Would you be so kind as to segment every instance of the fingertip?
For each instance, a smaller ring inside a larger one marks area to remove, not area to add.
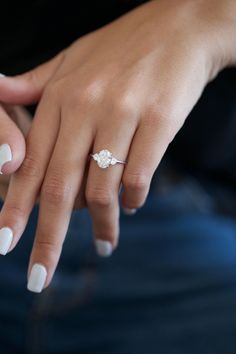
[[[42,264],[38,263],[34,263],[32,267],[29,274],[27,285],[27,289],[32,292],[37,293],[41,293],[42,291],[45,287],[46,282],[48,273],[46,267]]]
[[[122,210],[125,215],[129,215],[130,216],[136,214],[137,210],[136,208],[129,208],[123,207]]]
[[[4,256],[10,251],[11,243],[12,245],[13,235],[13,231],[8,227],[2,227],[0,230],[0,255],[4,255]]]
[[[49,61],[27,72],[14,76],[6,76],[3,74],[0,75],[0,101],[10,104],[15,104],[26,105],[35,103],[39,101],[42,95],[44,89],[48,82],[53,76],[58,67],[63,60],[64,56],[64,51],[63,51]]]
[[[38,101],[41,94],[41,91],[33,86],[28,77],[27,73],[15,76],[6,76],[0,73],[0,100],[7,104],[19,104],[26,105],[35,103]]]
[[[97,253],[100,257],[110,257],[112,255],[113,251],[113,247],[111,243],[112,242],[97,239],[96,241],[95,239],[95,245]]]
[[[26,151],[25,142],[23,136],[17,134],[16,138],[15,138],[14,142],[12,141],[9,143],[5,143],[0,144],[0,174],[8,175],[11,174],[17,170],[20,166],[24,159],[25,155],[25,149]]]

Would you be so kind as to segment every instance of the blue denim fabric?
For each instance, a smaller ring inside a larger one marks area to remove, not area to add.
[[[27,265],[36,225],[38,208],[34,208],[28,225],[20,242],[14,251],[5,257],[0,258],[0,278],[1,282],[0,303],[0,354],[145,354],[235,354],[236,350],[235,338],[236,334],[236,220],[220,212],[221,204],[214,194],[214,189],[209,193],[203,184],[191,177],[186,177],[173,184],[161,186],[161,179],[153,186],[145,206],[133,217],[121,215],[121,234],[119,247],[110,259],[102,259],[96,256],[91,239],[90,221],[87,211],[74,211],[71,220],[61,259],[51,286],[39,296],[26,291],[26,279]]]

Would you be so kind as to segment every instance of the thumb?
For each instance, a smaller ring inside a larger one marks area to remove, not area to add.
[[[54,74],[61,63],[64,57],[64,50],[55,57],[49,61],[23,74],[12,77],[8,77],[0,73],[0,101],[5,103],[12,104],[17,104],[24,105],[36,103],[40,100],[41,96],[46,85],[51,78]]]
[[[0,105],[0,128],[1,126],[0,133],[0,174],[10,174],[16,171],[19,167],[24,159],[25,155],[25,139],[23,134],[4,109]]]

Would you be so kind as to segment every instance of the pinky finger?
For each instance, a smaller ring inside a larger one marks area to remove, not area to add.
[[[169,144],[171,139],[168,139],[169,135],[166,130],[162,125],[155,127],[155,130],[146,124],[141,124],[135,134],[130,150],[127,164],[122,177],[123,190],[122,197],[122,205],[124,213],[131,215],[135,213],[138,208],[142,207],[147,197],[150,188],[150,184],[154,173],[160,162]]]

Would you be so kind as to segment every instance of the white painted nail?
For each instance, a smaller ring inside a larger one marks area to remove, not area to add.
[[[5,76],[5,75],[1,73],[0,74],[0,78],[6,77]]]
[[[7,144],[2,144],[0,147],[0,174],[3,174],[1,170],[3,166],[6,162],[8,162],[12,160],[12,154],[10,146]]]
[[[137,209],[123,208],[123,210],[124,214],[129,215],[134,215],[137,211]]]
[[[0,253],[1,255],[5,255],[7,254],[12,242],[13,237],[13,233],[11,229],[7,227],[4,227],[0,229]]]
[[[47,272],[46,267],[41,264],[36,264],[38,263],[34,264],[31,270],[28,282],[27,287],[28,290],[36,293],[40,293],[43,289],[46,281],[47,276]]]
[[[101,240],[96,240],[95,242],[97,253],[99,256],[103,257],[107,257],[111,256],[111,255],[113,251],[112,244],[110,242]]]

